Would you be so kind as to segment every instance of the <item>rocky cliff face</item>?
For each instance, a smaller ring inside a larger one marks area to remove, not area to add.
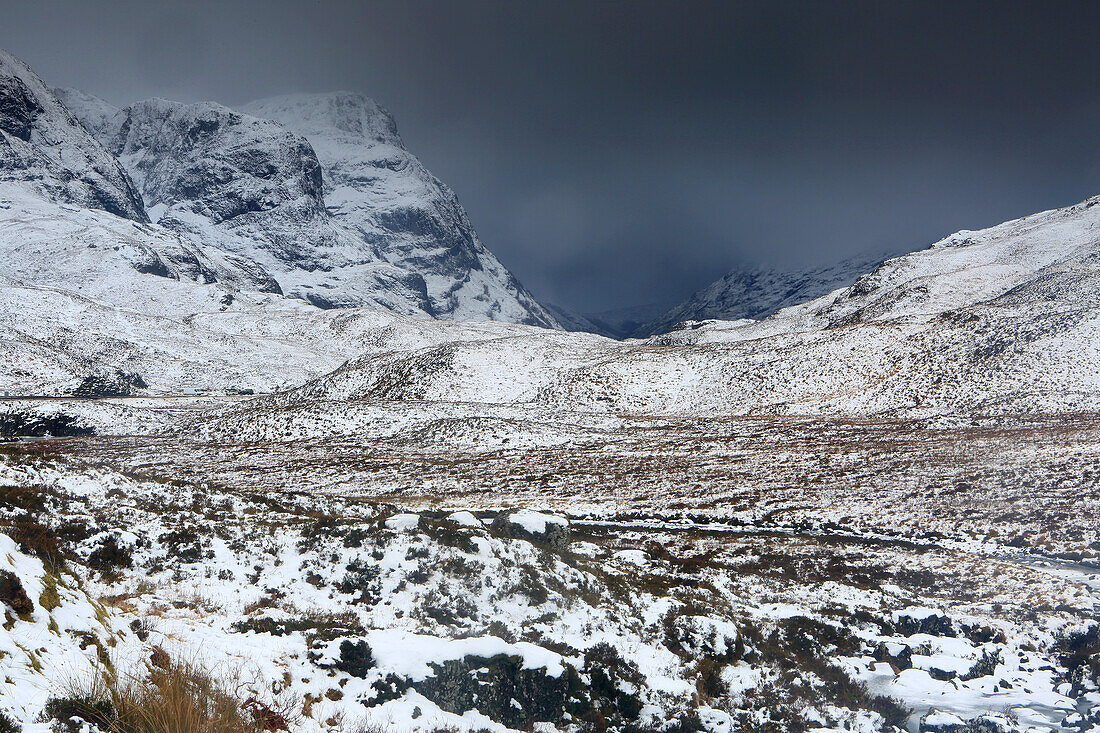
[[[28,184],[57,202],[99,209],[140,222],[148,221],[141,199],[122,167],[81,125],[36,75],[23,62],[0,50],[0,181],[18,181]]]
[[[24,63],[0,50],[0,206],[4,211],[4,237],[0,238],[0,277],[34,285],[57,282],[59,272],[67,277],[122,272],[113,287],[120,288],[131,274],[149,274],[166,278],[257,289],[279,289],[267,273],[252,260],[197,244],[150,225],[140,193],[123,167]],[[115,232],[114,240],[103,240],[94,231],[101,223]],[[101,128],[107,116],[101,104],[99,120]],[[98,215],[105,211],[115,217]]]
[[[184,104],[159,99],[147,100],[113,112],[108,104],[86,94],[66,90],[61,93],[85,124],[130,172],[156,222],[197,242],[253,263],[269,275],[265,289],[301,298],[321,307],[376,306],[406,314],[431,313],[423,277],[389,265],[347,231],[333,222],[324,205],[320,165],[310,143],[274,122],[240,114],[215,103]]]
[[[335,221],[355,233],[366,247],[391,264],[424,276],[432,311],[437,317],[466,320],[497,320],[556,327],[556,319],[541,306],[481,242],[455,194],[427,170],[418,159],[405,148],[392,117],[374,101],[359,94],[337,93],[316,95],[291,95],[254,102],[242,108],[248,113],[275,120],[306,138],[316,151],[323,171],[325,202]]]

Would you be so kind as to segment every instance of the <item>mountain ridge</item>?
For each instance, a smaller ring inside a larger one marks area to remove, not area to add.
[[[307,121],[331,121],[327,151],[338,148],[323,170],[310,141],[277,121],[209,102],[186,104],[153,98],[121,109],[78,90],[60,89],[58,95],[72,105],[77,117],[128,169],[157,221],[197,242],[252,261],[264,272],[262,288],[300,298],[323,308],[371,306],[406,314],[425,313],[436,318],[520,322],[555,328],[560,326],[481,243],[453,193],[404,149],[391,116],[365,96],[342,93],[309,97],[320,107],[326,99],[337,113],[304,115],[310,134],[320,134]],[[336,174],[342,183],[372,180],[374,198],[331,201],[342,189],[324,181]],[[379,182],[370,172],[389,165],[412,174]],[[382,161],[368,150],[377,144],[387,148]],[[399,257],[391,244],[399,239],[406,244]],[[382,219],[387,226],[368,228],[364,222]],[[389,200],[392,211],[379,206],[379,198]],[[336,172],[351,168],[351,177]]]
[[[733,269],[721,278],[695,292],[686,300],[636,328],[630,335],[642,338],[669,331],[682,322],[716,320],[734,321],[744,319],[760,320],[786,307],[809,301],[855,282],[857,278],[893,256],[883,254],[857,254],[835,263],[799,269],[756,266],[749,266]]]

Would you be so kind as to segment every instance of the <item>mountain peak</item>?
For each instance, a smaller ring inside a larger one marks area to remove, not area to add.
[[[373,143],[383,143],[404,147],[394,119],[388,111],[371,98],[357,92],[338,91],[326,93],[309,93],[282,95],[251,102],[242,108],[257,116],[276,120],[306,136],[322,133],[330,135],[340,133],[350,138]]]

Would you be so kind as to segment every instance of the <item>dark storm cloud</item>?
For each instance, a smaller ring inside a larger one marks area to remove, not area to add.
[[[1100,193],[1100,8],[1097,4],[588,2],[322,2],[59,3],[40,0],[3,7],[0,44],[25,59],[52,83],[76,86],[118,103],[155,95],[190,100],[213,98],[230,105],[286,91],[360,90],[392,109],[410,148],[459,193],[484,241],[541,297],[582,311],[679,299],[740,263],[821,263],[860,252],[920,247],[957,228],[975,228]]]

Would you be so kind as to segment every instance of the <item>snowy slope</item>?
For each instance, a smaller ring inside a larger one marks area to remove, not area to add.
[[[140,375],[151,391],[177,393],[184,387],[222,388],[239,385],[265,391],[292,386],[336,368],[347,359],[378,350],[399,351],[455,339],[470,341],[541,329],[499,323],[451,324],[372,309],[320,309],[303,301],[258,291],[254,283],[240,283],[241,267],[218,249],[198,247],[168,229],[47,200],[24,184],[0,183],[0,354],[0,389],[17,394],[70,394],[88,377],[120,371]]]
[[[15,184],[2,184],[0,194],[0,331],[4,334],[0,385],[18,394],[68,394],[88,375],[119,369],[140,374],[154,392],[178,392],[185,386],[209,387],[246,386],[265,391],[296,384],[333,369],[350,357],[382,349],[389,351],[420,347],[449,339],[476,340],[536,329],[493,323],[460,325],[405,317],[379,309],[322,310],[299,300],[242,288],[223,278],[211,280],[206,275],[232,273],[231,269],[190,246],[170,231],[91,210],[82,210],[49,202]],[[137,270],[133,264],[158,251],[193,257],[204,269],[192,271],[173,262],[170,276],[158,276]]]
[[[679,323],[715,319],[722,320],[761,319],[783,308],[808,301],[852,284],[859,276],[872,270],[886,258],[882,256],[865,255],[850,258],[828,266],[798,271],[782,271],[771,268],[746,268],[733,270],[720,279],[693,294],[689,299],[632,330],[628,335],[644,337],[669,331]]]
[[[242,109],[247,113],[277,121],[306,138],[316,151],[323,170],[325,202],[336,222],[358,234],[364,245],[395,266],[424,276],[434,316],[456,320],[497,320],[553,327],[559,325],[480,241],[454,192],[432,175],[404,146],[392,117],[373,100],[359,94],[342,93],[284,96],[253,102]]]

